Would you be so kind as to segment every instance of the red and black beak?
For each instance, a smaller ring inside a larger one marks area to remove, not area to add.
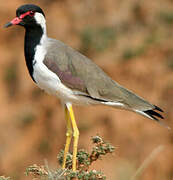
[[[21,18],[17,17],[15,18],[11,21],[4,25],[4,29],[5,28],[9,27],[13,25],[17,25],[23,20]]]

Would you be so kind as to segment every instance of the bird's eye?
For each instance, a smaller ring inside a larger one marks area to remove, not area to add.
[[[29,15],[31,17],[35,15],[35,12],[33,11],[29,11],[25,13],[24,13],[19,16],[20,19],[22,19]]]
[[[35,12],[34,11],[30,11],[30,16],[34,16]]]

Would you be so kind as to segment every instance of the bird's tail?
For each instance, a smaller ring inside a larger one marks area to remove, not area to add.
[[[145,117],[155,121],[159,123],[161,125],[167,128],[167,129],[171,129],[167,124],[160,120],[165,118],[160,114],[164,112],[162,109],[155,105],[153,105],[144,100],[140,98],[141,99],[137,98],[143,102],[145,103],[141,105],[143,106],[137,106],[134,108],[132,108],[128,106],[124,106],[124,104],[123,103],[107,102],[103,102],[103,104],[107,105],[121,109],[123,109],[135,112],[138,114],[139,114]]]
[[[160,108],[159,107],[154,105],[154,108],[153,109],[141,111],[142,110],[135,110],[136,113],[143,115],[143,116],[156,121],[160,124],[168,129],[172,129],[162,121],[160,121],[160,119],[164,119],[164,117],[159,113],[163,113],[164,111]]]

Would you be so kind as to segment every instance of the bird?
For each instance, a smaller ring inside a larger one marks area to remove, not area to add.
[[[24,49],[25,60],[30,76],[37,86],[49,94],[53,95],[60,99],[63,105],[67,127],[66,136],[66,140],[62,165],[62,169],[66,169],[66,160],[72,138],[73,138],[72,170],[77,171],[77,151],[79,136],[79,132],[73,110],[72,105],[103,105],[134,112],[152,120],[163,123],[160,119],[164,119],[162,115],[163,111],[162,109],[155,105],[150,103],[141,97],[117,83],[110,77],[98,66],[88,58],[76,50],[58,40],[50,38],[47,35],[45,14],[39,6],[34,4],[24,4],[17,8],[16,13],[16,17],[3,26],[6,28],[16,24],[25,28]]]

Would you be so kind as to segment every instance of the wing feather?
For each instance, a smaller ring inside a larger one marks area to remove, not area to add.
[[[121,86],[110,78],[107,74],[88,58],[77,51],[68,46],[61,42],[53,39],[49,39],[48,48],[48,53],[45,58],[44,62],[47,67],[55,73],[66,86],[84,93],[93,98],[102,100],[110,102],[123,103],[125,108],[130,109],[145,111],[149,110],[154,108],[154,106],[142,98],[138,96],[132,92]]]

